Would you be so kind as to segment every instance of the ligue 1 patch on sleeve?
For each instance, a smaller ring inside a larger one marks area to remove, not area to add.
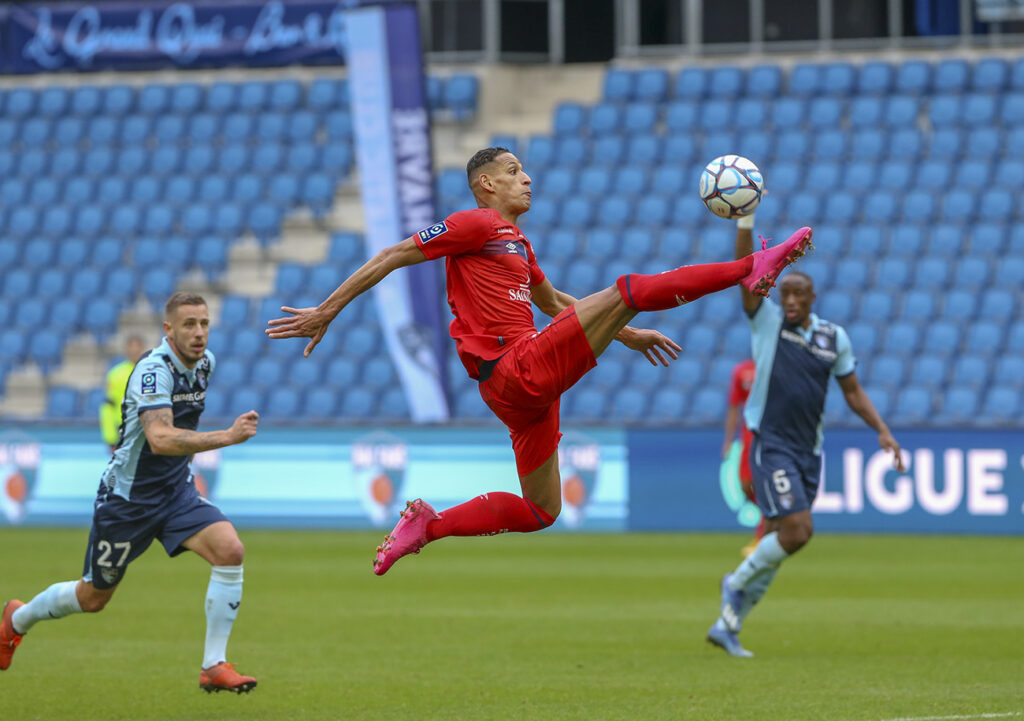
[[[142,374],[141,379],[141,394],[144,395],[156,394],[157,390],[157,381],[155,372],[147,372]]]
[[[426,243],[435,238],[449,231],[445,221],[442,221],[426,229],[419,231],[418,235],[422,243]]]

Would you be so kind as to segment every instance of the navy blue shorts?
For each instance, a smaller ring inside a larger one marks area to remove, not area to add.
[[[214,523],[227,520],[226,516],[215,506],[200,496],[192,482],[181,485],[174,495],[161,505],[147,506],[130,502],[112,494],[97,500],[84,563],[83,580],[90,582],[98,589],[109,589],[121,582],[129,564],[143,553],[156,538],[160,540],[169,556],[175,556],[187,550],[180,544],[191,536]]]
[[[798,451],[785,446],[764,444],[760,436],[755,435],[750,451],[750,463],[756,501],[765,518],[777,518],[810,509],[819,489],[821,469],[821,456],[807,451]]]

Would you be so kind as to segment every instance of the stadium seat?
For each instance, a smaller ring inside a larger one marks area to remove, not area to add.
[[[893,415],[896,422],[909,425],[926,425],[931,418],[932,410],[932,394],[930,390],[922,387],[911,386],[903,389],[898,392]]]
[[[587,118],[586,110],[580,103],[565,102],[558,105],[554,112],[553,131],[556,136],[576,136],[583,132]],[[614,108],[614,106],[606,105],[605,108]]]
[[[665,114],[665,128],[668,133],[687,133],[696,130],[700,116],[699,107],[696,103],[676,100],[672,102],[667,106]]]
[[[883,349],[885,353],[905,358],[912,356],[916,353],[920,344],[921,332],[919,326],[911,323],[897,321],[886,328]]]
[[[979,425],[990,426],[1007,426],[1019,423],[1021,406],[1020,392],[1011,387],[997,386],[989,389],[985,392],[981,413],[976,420]]]
[[[841,186],[848,190],[862,192],[867,191],[876,187],[877,169],[874,162],[856,161],[846,164]],[[857,142],[855,134],[853,157],[858,157],[856,151]],[[881,142],[880,133],[876,138]],[[773,179],[773,186],[776,184]]]
[[[115,302],[109,298],[100,296],[87,301],[83,317],[84,328],[102,341],[111,335],[116,328],[119,314],[119,309]],[[163,298],[164,301],[171,293],[167,293]]]
[[[950,382],[952,386],[970,388],[976,390],[987,386],[989,382],[989,369],[990,363],[986,357],[975,355],[958,356],[954,359]]]
[[[673,84],[673,96],[678,99],[697,100],[703,98],[707,89],[709,73],[700,67],[687,67],[678,73]]]
[[[605,72],[602,97],[607,102],[624,103],[632,99],[634,95],[634,72],[629,70],[614,68],[610,68]]]
[[[655,423],[672,423],[680,421],[685,415],[688,407],[686,394],[676,388],[659,388],[654,391],[649,412],[648,419]]]
[[[1016,315],[1017,297],[1014,291],[998,288],[984,290],[981,296],[981,303],[978,313],[979,317],[992,321],[1006,323]]]
[[[1007,86],[1010,74],[1010,69],[1006,61],[1001,58],[990,57],[979,60],[974,66],[970,81],[970,89],[976,92],[1000,92]]]
[[[975,292],[959,289],[955,289],[946,294],[943,301],[942,319],[956,323],[965,324],[973,320],[976,314],[977,302],[977,296]]]
[[[932,293],[920,290],[911,290],[904,297],[900,316],[900,320],[922,323],[929,321],[935,314],[935,297]],[[893,290],[898,290],[902,283]]]
[[[79,415],[79,393],[73,388],[57,386],[49,389],[47,393],[45,409],[44,413],[47,418],[59,420],[73,419]]]
[[[992,379],[992,383],[997,386],[1012,388],[1017,391],[1024,389],[1024,358],[1018,355],[1006,355],[1001,357],[997,360]]]
[[[887,62],[871,61],[860,66],[856,81],[856,91],[862,95],[886,95],[892,87],[894,74],[892,66]]]
[[[904,128],[892,132],[889,138],[888,145],[889,154],[894,159],[916,160],[922,152],[924,141],[922,132],[915,128]]]
[[[920,387],[932,392],[942,389],[946,384],[946,379],[949,372],[949,361],[941,356],[924,355],[914,360],[908,380],[910,385]]]
[[[906,369],[906,361],[903,357],[888,355],[881,355],[871,361],[869,371],[864,373],[863,382],[893,391],[901,387],[907,374]],[[854,353],[858,353],[858,349],[854,345]]]
[[[923,350],[927,353],[944,358],[948,358],[956,352],[960,344],[960,329],[952,323],[944,321],[937,321],[928,326],[925,335]]]
[[[822,85],[822,65],[807,63],[799,63],[794,66],[789,75],[788,90],[789,95],[801,97],[809,97],[814,96],[824,89]]]
[[[782,80],[781,69],[776,65],[758,65],[751,68],[746,77],[746,96],[755,97],[770,100],[778,96]]]
[[[876,129],[865,129],[854,132],[850,146],[850,154],[852,158],[856,158],[860,162],[876,162],[883,157],[886,147],[886,136],[880,131]],[[865,186],[864,190],[869,189]]]
[[[686,421],[695,425],[709,425],[719,423],[725,414],[726,406],[725,394],[721,388],[704,388],[697,391],[693,398]]]
[[[935,419],[936,424],[943,425],[972,425],[976,423],[979,404],[979,397],[977,389],[957,385],[947,389],[942,400],[942,409]]]
[[[858,317],[868,323],[886,323],[893,319],[893,295],[891,291],[879,291],[873,290],[865,292],[861,296]]]

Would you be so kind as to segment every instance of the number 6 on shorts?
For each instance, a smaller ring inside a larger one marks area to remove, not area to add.
[[[781,495],[790,491],[791,487],[791,483],[786,474],[785,469],[778,469],[772,473],[772,481],[776,492]]]

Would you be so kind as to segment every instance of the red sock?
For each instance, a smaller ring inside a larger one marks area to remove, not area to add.
[[[433,521],[427,526],[427,542],[449,536],[471,536],[492,535],[509,532],[531,532],[540,530],[552,524],[554,520],[548,513],[525,498],[506,492],[492,492],[481,495],[461,504],[440,512],[440,518]]]
[[[734,285],[751,272],[753,260],[752,255],[735,261],[685,266],[653,275],[631,274],[617,278],[617,286],[626,304],[637,311],[653,311],[669,309],[695,300],[709,293],[719,291]]]

